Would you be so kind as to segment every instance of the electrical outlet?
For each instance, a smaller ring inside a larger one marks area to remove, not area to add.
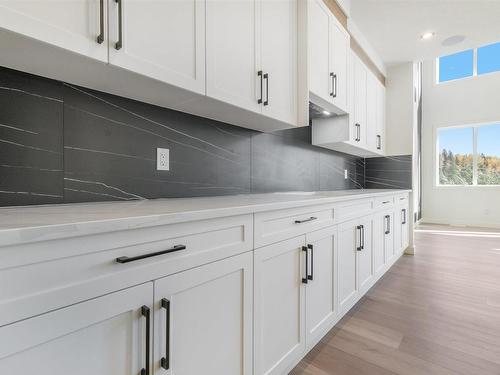
[[[344,171],[344,179],[346,179],[347,181],[348,177],[348,171],[346,168]]]
[[[157,170],[165,171],[169,171],[169,149],[159,148],[157,148]]]

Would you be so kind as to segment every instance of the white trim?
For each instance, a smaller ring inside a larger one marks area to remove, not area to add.
[[[358,43],[374,64],[380,71],[386,78],[387,76],[387,72],[386,65],[358,27],[352,18],[348,18],[347,29],[353,39]]]

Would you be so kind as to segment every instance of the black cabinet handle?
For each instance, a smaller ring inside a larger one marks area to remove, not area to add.
[[[330,96],[334,97],[334,73],[332,72],[330,72],[329,75],[330,76],[331,90],[329,94]]]
[[[390,234],[390,215],[386,215],[385,217],[386,221],[386,226],[385,235]]]
[[[302,251],[305,252],[305,277],[302,278],[302,283],[307,284],[308,282],[308,272],[309,268],[308,259],[308,247],[304,246],[302,246]]]
[[[377,149],[380,150],[381,148],[381,136],[379,135],[377,135]]]
[[[141,315],[146,318],[146,342],[145,349],[146,347],[145,354],[145,368],[141,368],[141,375],[149,375],[150,373],[150,329],[151,317],[150,310],[147,306],[143,305],[141,309]]]
[[[390,203],[390,201],[383,201],[382,204],[386,204]]]
[[[309,217],[311,218],[300,220],[295,220],[294,222],[295,224],[299,224],[308,222],[312,221],[317,220],[317,217]]]
[[[356,225],[356,241],[357,243],[359,238],[359,246],[356,247],[357,252],[362,250],[361,241],[361,234],[362,226],[358,225],[357,227]],[[359,232],[359,236],[358,234]]]
[[[100,20],[100,33],[97,37],[97,42],[98,44],[102,44],[104,40],[104,0],[100,0],[100,16],[99,14]]]
[[[258,100],[258,104],[262,104],[263,100],[263,73],[261,69],[257,74],[260,79],[260,98]]]
[[[269,74],[267,73],[266,72],[263,76],[263,77],[266,81],[266,99],[263,103],[264,106],[267,106],[269,103]]]
[[[407,221],[406,216],[406,209],[402,209],[403,219],[402,224],[406,224]]]
[[[186,245],[177,245],[169,249],[156,252],[147,254],[139,255],[140,256],[130,257],[124,256],[116,258],[116,262],[121,264],[135,261],[151,257],[153,257],[161,255],[178,251],[186,249]]]
[[[364,250],[365,246],[365,230],[364,225],[361,225],[361,249]]]
[[[115,0],[115,1],[118,5],[118,40],[115,44],[115,48],[116,50],[120,50],[121,49],[123,45],[122,34],[122,0]]]
[[[170,302],[168,299],[164,298],[161,301],[161,307],[166,310],[166,337],[165,352],[165,356],[161,358],[160,363],[162,368],[166,370],[170,369],[169,368],[170,360]]]
[[[313,281],[314,273],[314,248],[312,244],[308,244],[307,247],[310,251],[311,255],[311,260],[310,269],[311,271],[310,275],[307,275],[308,280],[309,280]]]
[[[361,125],[358,123],[355,124],[356,130],[356,137],[355,141],[359,142],[361,140],[360,138],[361,134],[360,131]]]

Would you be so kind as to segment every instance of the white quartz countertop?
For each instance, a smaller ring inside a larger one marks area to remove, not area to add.
[[[111,202],[12,207],[0,208],[0,246],[94,234],[213,218],[319,204],[398,193],[408,192],[411,190],[377,189],[357,189],[351,190],[308,192],[290,192],[207,197],[143,200],[123,202]]]

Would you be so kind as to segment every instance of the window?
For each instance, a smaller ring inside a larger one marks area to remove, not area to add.
[[[477,142],[478,168],[477,181],[478,185],[500,185],[500,124],[495,124],[497,125],[484,126],[477,128]]]
[[[474,55],[474,51],[473,49],[461,52],[446,56],[439,57],[439,82],[443,82],[451,80],[463,78],[473,76]]]
[[[500,43],[497,43],[489,45],[477,49],[477,74],[483,74],[493,72],[500,71]]]
[[[460,185],[464,186],[473,185],[500,185],[500,124],[481,125],[466,127],[444,128],[438,129],[437,138],[438,162],[438,185]]]
[[[469,50],[463,51],[453,54],[439,57],[437,60],[437,82],[439,83],[495,72],[500,72],[500,42]]]

